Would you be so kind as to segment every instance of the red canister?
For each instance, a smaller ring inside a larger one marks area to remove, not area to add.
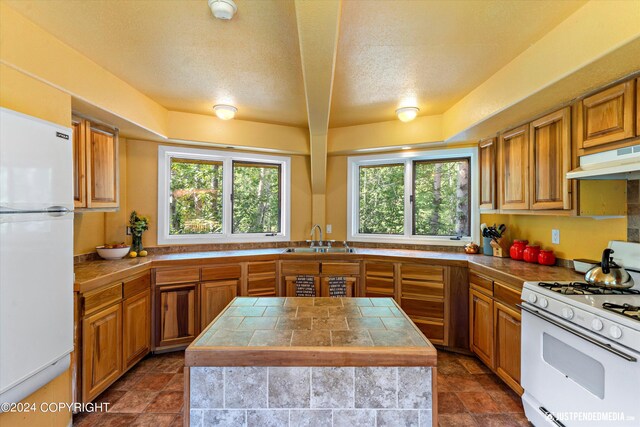
[[[528,242],[527,240],[515,240],[510,248],[510,257],[515,260],[523,260],[523,254],[525,249]]]
[[[526,245],[526,247],[523,253],[523,257],[524,261],[531,263],[537,263],[538,261],[538,257],[540,250],[538,245]]]
[[[541,250],[538,256],[538,263],[542,265],[546,265],[550,266],[555,265],[556,262],[556,258],[552,250]]]

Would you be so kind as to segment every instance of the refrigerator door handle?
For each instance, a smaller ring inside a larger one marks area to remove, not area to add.
[[[51,216],[58,217],[63,216],[71,212],[73,212],[67,208],[63,206],[52,206],[46,209],[47,213]]]
[[[67,214],[73,212],[73,211],[63,206],[51,206],[43,210],[16,209],[3,206],[0,206],[0,214],[24,214],[43,213],[47,213],[52,216],[62,216]]]

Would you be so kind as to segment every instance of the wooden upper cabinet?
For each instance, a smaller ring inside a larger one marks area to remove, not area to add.
[[[629,81],[615,86],[583,99],[577,103],[577,145],[581,155],[599,150],[588,150],[614,142],[619,141],[635,136],[634,90],[634,81]]]
[[[479,144],[480,188],[480,209],[496,209],[496,181],[495,177],[496,145],[497,139],[494,137],[481,140]]]
[[[501,134],[499,145],[499,157],[498,168],[500,187],[500,205],[501,209],[512,209],[525,210],[529,209],[529,125],[524,125]]]
[[[92,125],[88,131],[87,152],[87,185],[88,191],[87,208],[114,208],[118,206],[118,142],[116,133]]]
[[[566,176],[571,166],[570,108],[570,106],[536,120],[530,124],[530,187],[531,209],[571,209],[570,184]]]
[[[74,207],[81,209],[109,209],[118,208],[119,204],[118,134],[116,130],[92,123],[87,120],[74,117],[72,121],[73,131],[73,171],[74,193]]]
[[[86,172],[84,134],[84,126],[82,120],[73,119],[72,123],[73,133],[73,142],[72,146],[73,156],[73,178],[74,200],[74,207],[87,207],[86,196]]]

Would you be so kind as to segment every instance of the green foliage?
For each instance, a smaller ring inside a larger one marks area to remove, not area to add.
[[[234,163],[233,174],[233,233],[280,233],[280,190],[279,186],[280,174],[280,168],[276,165],[262,165]]]
[[[202,234],[221,233],[223,229],[223,164],[219,162],[173,159],[171,163],[170,234]],[[280,167],[276,165],[233,162],[233,184],[232,227],[233,233],[277,233],[281,231],[280,222]]]
[[[387,165],[360,167],[359,177],[360,181],[359,210],[359,233],[366,234],[404,234],[404,165],[399,163],[394,165]]]
[[[223,167],[221,162],[202,162],[173,159],[171,163],[170,234],[199,234],[218,233],[222,232],[223,199],[222,195],[223,175]]]
[[[146,216],[139,215],[136,211],[132,211],[130,215],[129,222],[132,234],[136,235],[141,236],[144,231],[148,230],[150,219]]]
[[[414,162],[414,235],[441,236],[470,236],[469,194],[470,183],[469,178],[469,161],[464,160],[418,161]],[[364,166],[359,169],[360,188],[359,201],[359,234],[404,234],[404,163],[394,165]]]

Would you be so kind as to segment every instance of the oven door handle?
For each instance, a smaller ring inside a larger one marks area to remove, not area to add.
[[[625,353],[580,332],[569,328],[559,322],[544,315],[538,312],[520,304],[516,304],[518,308],[525,311],[562,329],[591,343],[630,362],[637,362],[636,358]]]

